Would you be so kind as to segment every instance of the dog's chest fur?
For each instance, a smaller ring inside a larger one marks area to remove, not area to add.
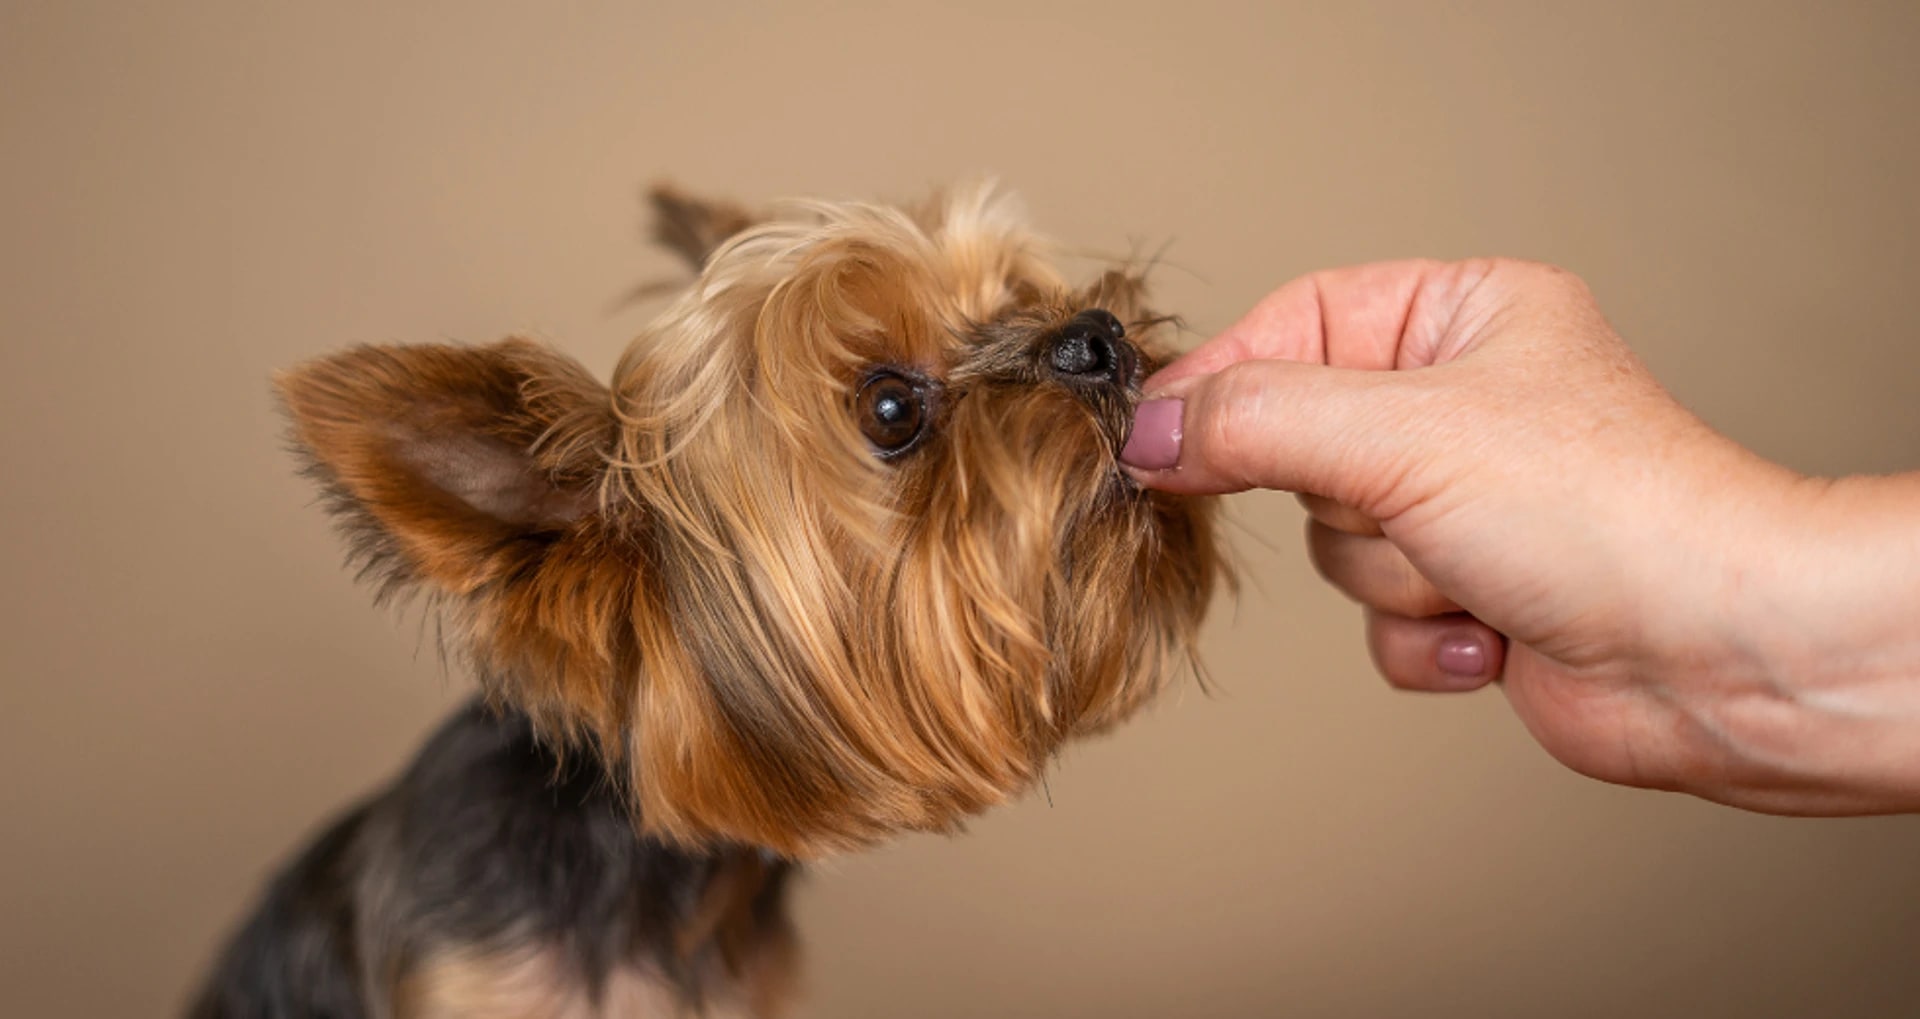
[[[194,1011],[194,1016],[311,1015],[343,1019],[518,1016],[607,1017],[776,1014],[786,994],[792,940],[783,904],[792,864],[748,848],[690,852],[637,836],[627,806],[587,755],[563,763],[538,742],[524,718],[471,704],[437,731],[397,783],[340,819],[276,880],[265,902],[231,946]]]

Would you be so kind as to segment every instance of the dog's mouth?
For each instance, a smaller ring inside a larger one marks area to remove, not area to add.
[[[1110,467],[1117,472],[1120,468],[1119,456],[1130,438],[1134,427],[1136,411],[1145,399],[1140,384],[1143,378],[1138,354],[1131,354],[1134,364],[1129,366],[1130,375],[1124,383],[1101,391],[1075,394],[1086,407],[1104,441],[1105,450],[1111,461]]]

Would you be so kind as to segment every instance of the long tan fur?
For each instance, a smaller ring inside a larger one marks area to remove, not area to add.
[[[367,347],[308,365],[281,381],[297,441],[328,488],[368,570],[395,591],[422,589],[447,609],[454,643],[471,657],[491,693],[522,708],[559,744],[591,748],[628,787],[646,832],[688,844],[745,842],[803,858],[910,830],[941,830],[1026,788],[1063,741],[1107,727],[1137,708],[1183,663],[1220,571],[1207,502],[1139,491],[1115,467],[1135,396],[1071,391],[1038,368],[1038,346],[1076,311],[1111,310],[1148,358],[1161,352],[1160,320],[1145,308],[1142,281],[1122,271],[1073,289],[1004,197],[984,187],[963,189],[911,209],[851,203],[795,203],[721,241],[683,195],[676,244],[705,268],[631,346],[606,388],[565,357],[521,340],[487,347]],[[850,410],[853,393],[876,367],[910,372],[941,387],[928,440],[896,460],[875,457]]]

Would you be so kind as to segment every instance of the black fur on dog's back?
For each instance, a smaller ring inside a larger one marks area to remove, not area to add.
[[[214,974],[188,1012],[189,1019],[239,1019],[243,1017],[301,1017],[305,1019],[363,1019],[367,1015],[359,988],[359,968],[354,949],[354,908],[350,856],[371,806],[360,806],[333,824],[269,885],[261,905],[236,934],[216,965]]]
[[[527,719],[474,703],[442,725],[396,784],[334,823],[270,884],[260,905],[228,945],[188,1014],[193,1019],[366,1019],[369,999],[385,1001],[416,966],[451,948],[502,953],[528,945],[559,951],[573,980],[596,997],[616,967],[642,963],[691,1004],[711,993],[716,963],[736,969],[741,955],[788,938],[783,892],[791,864],[745,848],[693,853],[638,836],[624,798],[586,761],[564,764],[536,739]],[[743,898],[717,913],[713,895],[720,888]]]

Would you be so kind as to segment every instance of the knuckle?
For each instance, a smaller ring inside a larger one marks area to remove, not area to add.
[[[1412,691],[1424,691],[1426,687],[1419,678],[1403,668],[1376,660],[1376,666],[1381,675],[1389,685],[1397,689]]]
[[[1318,575],[1337,590],[1369,609],[1408,619],[1422,619],[1454,612],[1457,608],[1416,570],[1399,550],[1383,538],[1350,534],[1310,518],[1307,537],[1308,560]]]
[[[1499,258],[1492,260],[1494,270],[1511,281],[1518,288],[1528,293],[1589,302],[1593,300],[1591,291],[1584,279],[1569,269],[1553,263],[1518,259]]]
[[[1312,519],[1331,529],[1359,536],[1380,536],[1382,532],[1378,521],[1357,510],[1335,500],[1310,493],[1297,494],[1297,499]]]
[[[1414,618],[1426,618],[1446,614],[1454,609],[1453,604],[1409,564],[1404,564],[1399,577],[1399,588],[1397,600],[1401,607],[1401,614]]]
[[[1192,443],[1198,466],[1211,475],[1233,481],[1243,481],[1261,451],[1260,436],[1265,400],[1264,386],[1259,385],[1252,362],[1243,362],[1225,368],[1215,376],[1208,388],[1198,421],[1189,423],[1190,432],[1185,441]]]
[[[1309,562],[1321,579],[1352,596],[1347,560],[1341,553],[1343,538],[1340,533],[1317,521],[1309,520],[1307,546]]]
[[[1391,613],[1377,608],[1369,608],[1365,615],[1369,655],[1377,671],[1390,686],[1406,690],[1421,690],[1426,687],[1424,670],[1419,662],[1407,652],[1406,641],[1402,639],[1405,621]]]

